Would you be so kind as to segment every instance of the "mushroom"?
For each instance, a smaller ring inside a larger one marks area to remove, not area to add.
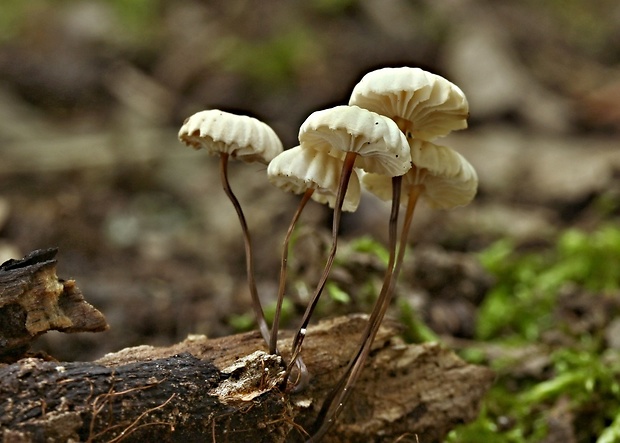
[[[312,193],[311,198],[320,203],[327,204],[333,209],[335,205],[340,175],[343,164],[342,160],[331,155],[326,151],[317,150],[299,145],[283,152],[277,156],[270,162],[267,170],[269,182],[284,190],[297,194]],[[354,212],[359,204],[361,191],[358,174],[353,172],[342,206],[343,211]]]
[[[337,248],[337,237],[344,200],[351,176],[355,166],[367,172],[372,172],[394,176],[401,176],[411,168],[411,158],[406,138],[392,120],[373,112],[354,106],[337,106],[329,109],[313,112],[300,127],[299,139],[301,148],[325,153],[342,161],[342,169],[335,199],[332,229],[332,246],[321,277],[307,307],[293,342],[290,366],[300,352],[308,323],[325,285],[333,264]]]
[[[441,76],[416,68],[406,67],[379,69],[366,74],[354,88],[348,104],[359,106],[389,117],[395,120],[408,138],[412,137],[425,140],[431,140],[446,135],[452,131],[466,128],[469,109],[467,100],[461,89]]]
[[[463,156],[448,147],[436,145],[430,142],[410,138],[409,142],[413,163],[412,169],[403,176],[402,185],[404,191],[399,203],[407,207],[399,243],[398,256],[395,261],[391,275],[387,274],[379,297],[368,324],[376,323],[373,327],[377,330],[390,302],[393,286],[400,272],[403,260],[414,209],[420,197],[426,200],[432,208],[448,209],[469,204],[477,192],[478,178],[474,168]],[[390,193],[394,196],[392,183],[386,177],[376,174],[366,174],[361,178],[366,189],[385,200],[389,199]]]
[[[186,119],[179,132],[178,137],[181,142],[197,150],[204,149],[210,154],[220,156],[220,175],[223,188],[236,210],[242,229],[245,249],[247,278],[254,309],[260,331],[267,344],[270,342],[269,331],[256,286],[250,234],[244,214],[238,200],[231,189],[228,178],[228,158],[239,159],[249,163],[258,162],[266,164],[282,151],[282,144],[275,132],[266,124],[252,117],[233,114],[215,109],[199,112]]]
[[[324,151],[317,151],[310,148],[304,149],[299,145],[276,156],[270,163],[268,167],[268,177],[270,182],[281,189],[298,194],[303,194],[301,200],[289,226],[283,243],[278,293],[269,346],[269,351],[273,354],[277,353],[277,341],[281,310],[285,292],[287,273],[288,252],[290,239],[300,216],[310,198],[320,203],[326,203],[333,208],[335,204],[343,161],[330,155]],[[361,189],[357,172],[354,170],[351,176],[350,184],[345,195],[342,210],[352,212],[356,210],[360,200]],[[299,370],[298,377],[294,384],[296,390],[301,390],[306,386],[309,380],[309,375],[301,357],[291,359],[291,364],[296,364]]]
[[[367,73],[354,88],[348,104],[359,106],[392,118],[407,137],[408,141],[417,140],[430,140],[447,134],[453,130],[466,129],[469,110],[468,103],[464,94],[457,86],[442,77],[418,68],[401,67],[397,68],[384,68]],[[414,194],[406,195],[400,189],[402,181],[393,177],[392,184],[393,207],[390,218],[389,231],[389,244],[390,258],[386,279],[391,278],[390,273],[395,262],[396,248],[396,226],[398,215],[397,203],[403,198],[413,202],[416,197]],[[384,186],[386,194],[390,196],[389,183]],[[407,186],[406,190],[415,193],[414,188]],[[407,212],[412,215],[413,207]]]
[[[474,168],[463,156],[450,148],[436,145],[430,142],[412,139],[410,143],[414,167],[403,177],[402,185],[405,191],[399,203],[407,207],[399,242],[398,253],[391,274],[388,269],[381,291],[362,337],[363,346],[354,360],[361,360],[356,370],[354,365],[352,370],[361,371],[363,363],[390,303],[394,286],[402,266],[414,209],[419,198],[424,198],[432,208],[448,209],[469,204],[477,192],[478,178]],[[369,191],[386,200],[392,187],[389,180],[377,174],[365,174],[362,178],[362,182]]]
[[[421,186],[420,196],[434,209],[448,209],[469,204],[476,194],[478,179],[474,168],[461,154],[448,147],[421,140],[411,139],[410,143],[413,165],[412,169],[403,176],[402,185],[404,192],[400,201],[403,205],[407,205],[409,190],[414,187]],[[362,181],[365,189],[386,201],[390,199],[392,195],[391,182],[389,178],[378,174],[363,174]]]
[[[216,109],[197,112],[185,120],[178,134],[180,141],[197,150],[204,148],[209,154],[216,155],[227,154],[234,158],[242,160],[248,163],[256,162],[267,164],[283,150],[282,143],[271,127],[257,119],[252,117],[230,113]]]
[[[298,207],[292,219],[283,243],[279,288],[274,318],[271,333],[270,352],[275,354],[280,315],[285,289],[288,253],[288,247],[292,233],[301,214],[306,204],[310,198],[320,203],[327,203],[331,208],[335,207],[343,161],[330,155],[325,151],[318,151],[311,148],[297,146],[279,154],[270,163],[267,170],[269,181],[276,186],[284,190],[303,195]],[[356,210],[360,200],[360,185],[358,175],[354,169],[342,206],[342,210],[352,212]]]
[[[392,208],[389,225],[389,246],[390,256],[381,291],[362,336],[359,348],[336,387],[325,400],[316,421],[316,432],[308,442],[319,441],[329,429],[338,416],[360,374],[382,320],[389,306],[394,286],[402,265],[414,209],[421,194],[434,207],[448,208],[469,203],[475,194],[477,186],[477,176],[472,166],[459,154],[449,148],[426,142],[445,135],[454,130],[467,128],[468,104],[463,93],[458,87],[442,77],[417,68],[404,67],[380,69],[366,74],[353,90],[348,104],[359,106],[392,118],[407,137],[411,150],[413,168],[400,179],[370,173],[363,176],[362,181],[367,187],[385,199],[392,197]],[[398,208],[402,202],[407,206],[397,251],[396,228],[398,217]]]
[[[357,106],[350,106],[342,105],[312,113],[301,126],[299,133],[299,140],[302,147],[328,152],[332,156],[345,160],[348,155],[354,162],[354,166],[365,171],[393,176],[404,175],[411,167],[411,159],[406,139],[392,120],[379,114]]]
[[[453,130],[466,128],[469,109],[465,95],[458,87],[444,78],[418,68],[407,67],[385,68],[367,73],[354,88],[348,104],[359,106],[389,117],[394,120],[410,142],[414,139],[419,140],[430,140],[447,134]],[[389,226],[389,244],[390,258],[386,279],[390,277],[395,260],[396,250],[396,226],[398,215],[397,202],[402,201],[400,196],[413,201],[414,195],[401,194],[401,179],[392,178],[392,197],[393,205]],[[407,187],[412,193],[414,188]],[[384,188],[389,189],[389,183]]]

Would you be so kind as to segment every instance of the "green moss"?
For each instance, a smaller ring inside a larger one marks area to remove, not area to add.
[[[385,266],[387,266],[389,259],[389,252],[387,248],[381,243],[375,239],[370,236],[363,236],[352,240],[348,245],[350,249],[357,252],[372,254],[378,257]]]
[[[351,298],[348,293],[340,288],[336,283],[332,282],[327,282],[326,287],[327,292],[332,300],[338,303],[344,304],[348,304],[351,302]]]
[[[554,409],[563,409],[573,417],[573,427],[578,441],[603,443],[619,441],[620,429],[620,351],[607,348],[603,331],[571,334],[570,330],[560,332],[567,335],[562,346],[552,341],[545,346],[550,357],[548,364],[536,373],[515,373],[527,348],[539,349],[545,333],[558,330],[556,307],[561,288],[568,284],[588,292],[596,303],[606,297],[617,297],[620,290],[620,228],[610,224],[590,233],[572,229],[562,232],[554,246],[543,251],[518,253],[510,241],[500,241],[481,253],[480,259],[484,266],[497,277],[497,284],[489,293],[479,312],[477,331],[480,347],[463,353],[463,357],[477,363],[485,361],[485,349],[493,346],[494,351],[486,355],[504,355],[487,361],[498,372],[498,380],[486,398],[484,407],[478,420],[451,433],[448,441],[461,443],[476,442],[538,442],[545,439]]]
[[[620,230],[614,226],[606,226],[590,234],[573,229],[568,230],[560,236],[554,249],[535,253],[517,254],[513,252],[514,247],[509,241],[503,240],[496,243],[480,254],[481,263],[498,278],[498,284],[490,291],[480,309],[477,333],[479,339],[488,340],[499,335],[505,336],[516,335],[528,341],[539,339],[541,333],[553,327],[552,311],[556,303],[559,289],[564,285],[571,283],[593,292],[609,293],[620,288]]]
[[[237,332],[244,332],[252,330],[255,326],[255,318],[253,313],[248,312],[241,314],[233,314],[228,317],[228,324]]]
[[[398,306],[399,320],[405,329],[402,335],[406,342],[411,343],[438,342],[440,341],[439,337],[425,323],[419,316],[408,301],[402,298],[397,299]]]

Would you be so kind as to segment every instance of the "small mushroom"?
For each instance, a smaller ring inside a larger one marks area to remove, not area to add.
[[[430,142],[414,139],[410,141],[413,168],[403,176],[402,186],[404,191],[400,203],[406,205],[408,201],[409,190],[417,185],[421,187],[420,197],[424,199],[433,209],[448,209],[469,204],[475,195],[477,190],[478,178],[474,168],[463,156],[449,147],[437,145]],[[362,182],[365,188],[383,200],[389,200],[392,195],[391,180],[387,177],[377,174],[368,173],[362,177]]]
[[[380,69],[367,73],[354,88],[348,104],[359,106],[389,117],[396,122],[410,143],[414,140],[430,140],[447,134],[453,130],[466,128],[469,111],[468,103],[464,94],[457,86],[442,77],[418,68],[401,67]],[[402,181],[392,178],[392,191],[389,190],[389,178],[382,178],[378,181],[388,181],[385,186],[386,200],[390,194],[395,205],[404,198],[411,202],[415,199],[411,193],[403,193],[400,189]],[[395,232],[399,209],[393,206],[389,225],[390,237],[390,265],[395,264],[396,240],[393,236]],[[412,187],[407,186],[405,190],[415,192]],[[411,152],[412,160],[415,152]]]
[[[198,112],[186,119],[179,132],[178,136],[181,142],[197,150],[204,149],[211,155],[227,154],[233,158],[242,160],[249,163],[256,162],[267,164],[283,150],[282,143],[271,127],[264,123],[252,117],[234,114],[215,109]]]
[[[266,343],[270,343],[269,329],[264,314],[256,286],[250,233],[241,207],[229,184],[228,175],[228,162],[229,158],[239,159],[248,162],[258,162],[266,164],[282,151],[282,144],[275,132],[266,124],[252,117],[233,114],[215,109],[199,112],[186,119],[179,132],[178,137],[181,142],[197,150],[204,149],[211,155],[220,155],[220,175],[223,188],[235,208],[242,228],[246,257],[246,272],[253,305],[259,328]]]
[[[320,203],[327,204],[334,209],[343,164],[343,160],[330,155],[326,152],[300,146],[296,146],[281,153],[270,162],[267,170],[269,181],[276,186],[284,190],[297,194],[312,193],[311,198]],[[354,170],[342,206],[343,211],[354,212],[359,205],[361,190],[358,175]]]
[[[406,139],[391,119],[360,107],[343,105],[312,113],[301,126],[299,133],[299,141],[303,147],[327,152],[332,156],[343,159],[348,155],[354,159],[354,166],[365,171],[393,176],[404,175],[411,167],[411,159]]]
[[[406,138],[391,119],[356,106],[337,106],[329,109],[313,112],[300,127],[299,138],[301,149],[311,149],[342,160],[342,169],[335,199],[332,229],[332,246],[324,270],[303,316],[293,342],[291,362],[288,367],[294,362],[301,349],[304,338],[304,333],[329,276],[337,250],[337,237],[344,200],[354,168],[357,167],[365,171],[397,176],[405,174],[411,167],[411,157]]]
[[[402,186],[405,191],[399,203],[407,207],[398,247],[398,254],[393,264],[393,269],[387,271],[381,291],[362,337],[363,346],[353,361],[360,360],[362,365],[390,303],[395,283],[402,266],[414,210],[419,198],[423,198],[434,208],[448,209],[465,205],[471,202],[477,190],[478,178],[473,166],[462,156],[451,148],[416,139],[409,139],[414,167],[403,177]],[[377,174],[366,174],[361,178],[365,188],[385,200],[389,199],[390,191],[395,196],[393,185],[387,178]],[[352,368],[360,364],[356,361]],[[356,370],[361,371],[361,366]]]
[[[453,130],[466,128],[469,111],[468,103],[464,94],[457,86],[442,77],[418,68],[401,67],[397,68],[383,68],[367,73],[354,88],[348,104],[359,106],[389,117],[394,120],[410,142],[414,140],[430,140],[447,134]],[[392,238],[398,215],[398,208],[393,207],[389,225],[390,237],[390,264],[394,263],[396,240]],[[392,199],[394,203],[401,201],[401,195],[410,201],[415,196],[402,193],[400,189],[402,181],[392,179]],[[385,192],[390,196],[390,191]],[[407,190],[413,190],[408,186]]]
[[[440,76],[418,68],[406,67],[384,68],[367,73],[354,88],[348,104],[359,106],[389,117],[395,120],[408,138],[431,140],[446,135],[452,131],[466,128],[469,108],[465,95],[457,86]]]
[[[321,203],[327,203],[331,208],[335,207],[343,161],[330,155],[325,151],[318,151],[311,148],[304,149],[300,145],[280,153],[270,163],[267,170],[269,181],[276,186],[284,190],[303,195],[299,205],[292,219],[283,243],[279,288],[269,347],[271,354],[276,352],[280,314],[285,291],[289,242],[297,222],[306,204],[310,198]],[[360,200],[360,185],[358,175],[354,169],[342,206],[343,210],[352,212],[356,210]]]
[[[300,216],[310,198],[320,203],[327,203],[331,208],[335,207],[343,161],[330,155],[324,151],[316,151],[310,148],[305,149],[298,146],[281,153],[270,162],[268,169],[268,177],[271,183],[286,191],[290,191],[296,194],[303,194],[302,198],[289,226],[283,243],[278,293],[269,346],[270,353],[277,353],[277,341],[281,309],[285,292],[287,273],[288,252],[290,239]],[[350,184],[345,195],[342,207],[343,210],[352,212],[356,210],[359,203],[361,191],[357,172],[354,170],[351,175]],[[298,377],[295,383],[295,390],[302,390],[309,381],[309,375],[307,369],[300,356],[295,355],[288,368],[289,372],[293,363],[298,367]]]

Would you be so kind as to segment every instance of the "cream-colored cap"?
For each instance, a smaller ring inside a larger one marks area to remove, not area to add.
[[[474,168],[461,154],[448,147],[436,145],[430,142],[415,139],[410,141],[412,158],[414,166],[408,173],[403,176],[402,187],[401,204],[406,204],[410,187],[418,185],[424,186],[421,196],[432,208],[446,209],[469,204],[476,194],[478,182],[478,178]],[[361,180],[364,187],[370,192],[385,200],[390,200],[392,196],[391,179],[377,174],[365,174]]]
[[[178,137],[181,142],[195,149],[205,148],[210,154],[228,153],[232,157],[249,163],[254,162],[267,163],[283,150],[282,143],[271,127],[257,119],[247,116],[233,114],[215,109],[199,112],[186,119],[179,132]]]
[[[321,203],[326,203],[332,208],[334,207],[338,189],[343,165],[343,161],[330,155],[325,151],[318,151],[313,149],[297,146],[279,154],[270,162],[267,170],[269,181],[276,186],[286,191],[301,194],[311,188],[315,190],[310,198]],[[353,170],[345,196],[342,209],[351,212],[355,211],[359,204],[361,191],[357,172]]]
[[[431,140],[445,135],[452,131],[466,128],[469,108],[465,95],[457,86],[440,76],[417,68],[401,67],[399,68],[385,68],[373,71],[365,75],[353,89],[349,103],[378,113],[394,119],[408,136],[425,140]]]
[[[319,151],[325,151],[332,156],[343,159],[347,152],[355,152],[359,154],[355,162],[355,166],[366,171],[392,176],[403,175],[411,168],[411,159],[406,138],[392,120],[376,113],[356,106],[349,106],[343,105],[312,113],[301,126],[299,134],[299,140],[302,147]]]

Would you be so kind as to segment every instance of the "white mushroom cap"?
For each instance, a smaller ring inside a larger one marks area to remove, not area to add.
[[[355,152],[359,154],[355,162],[355,166],[366,171],[393,176],[402,175],[411,168],[411,160],[406,138],[392,120],[376,113],[354,106],[338,106],[312,113],[301,126],[299,134],[299,140],[302,147],[319,151],[325,151],[332,156],[343,159],[347,152]]]
[[[311,198],[320,203],[327,203],[332,209],[335,203],[343,165],[343,161],[330,155],[326,152],[312,149],[304,149],[300,145],[280,153],[270,163],[267,170],[269,181],[276,186],[286,191],[290,191],[296,194],[301,194],[311,188],[315,189]],[[351,212],[355,211],[359,205],[361,189],[357,172],[353,170],[345,196],[342,209]]]
[[[205,148],[210,154],[217,155],[221,153],[228,153],[233,158],[239,159],[249,163],[254,162],[267,163],[283,150],[282,143],[271,127],[257,119],[247,116],[233,114],[215,109],[199,112],[186,119],[178,134],[179,141],[195,149]]]
[[[458,87],[441,76],[427,72],[419,68],[402,67],[398,68],[383,68],[366,74],[353,90],[348,104],[362,107],[394,119],[408,136],[429,140],[446,135],[452,131],[466,128],[469,108],[465,95]]]
[[[401,204],[406,204],[410,187],[422,184],[423,188],[421,195],[432,208],[446,209],[469,204],[475,195],[477,190],[478,178],[473,166],[459,153],[448,147],[436,145],[430,142],[414,139],[410,140],[411,150],[414,167],[403,178],[402,187]],[[366,174],[361,179],[362,183],[367,190],[384,200],[390,200],[392,196],[391,180],[387,177],[376,174]]]

